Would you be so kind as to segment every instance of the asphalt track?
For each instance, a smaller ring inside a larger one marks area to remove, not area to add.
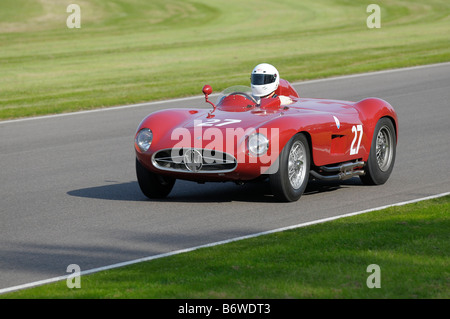
[[[135,177],[133,139],[136,127],[144,116],[157,110],[174,107],[207,107],[202,96],[91,112],[0,122],[0,289],[65,275],[69,264],[78,264],[82,271],[168,252],[363,210],[442,193],[450,191],[450,149],[448,141],[450,136],[450,63],[299,83],[293,85],[303,97],[339,99],[356,101],[366,97],[380,97],[391,103],[399,115],[399,137],[396,163],[390,179],[383,186],[363,186],[357,178],[338,183],[312,182],[299,201],[294,203],[274,203],[267,184],[248,184],[241,186],[230,183],[214,183],[200,184],[178,180],[169,198],[152,202],[145,198],[140,191]],[[204,83],[199,83],[199,93]]]

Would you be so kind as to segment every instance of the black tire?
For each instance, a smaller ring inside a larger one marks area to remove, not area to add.
[[[381,118],[378,122],[375,128],[368,160],[365,167],[365,175],[359,176],[364,185],[380,185],[385,183],[390,176],[395,163],[396,151],[396,134],[394,126],[392,122],[389,118]]]
[[[144,195],[151,199],[155,199],[162,198],[166,197],[171,191],[175,183],[176,179],[169,177],[156,174],[148,170],[136,159],[136,172],[137,178],[140,188]]]
[[[306,188],[309,179],[310,163],[310,150],[308,141],[304,134],[298,133],[292,137],[283,149],[275,164],[278,168],[275,173],[269,175],[269,180],[273,195],[280,201],[287,202],[297,201],[301,196]],[[296,153],[297,155],[290,153],[292,152]]]

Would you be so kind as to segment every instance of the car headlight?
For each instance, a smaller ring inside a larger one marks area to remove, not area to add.
[[[135,140],[136,145],[138,146],[141,152],[145,152],[149,149],[153,139],[153,134],[151,130],[147,128],[142,128],[137,134]]]
[[[255,156],[259,156],[264,154],[267,152],[269,145],[269,141],[266,136],[260,133],[255,133],[249,137],[248,144],[248,148],[251,154]]]

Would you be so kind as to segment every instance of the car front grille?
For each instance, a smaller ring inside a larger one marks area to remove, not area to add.
[[[233,171],[237,166],[237,161],[232,155],[222,152],[214,150],[187,148],[181,148],[177,149],[166,149],[158,151],[152,156],[152,162],[155,167],[162,170],[191,173],[224,173]]]

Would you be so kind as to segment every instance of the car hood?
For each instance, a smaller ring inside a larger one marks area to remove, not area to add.
[[[226,129],[231,128],[236,129],[241,128],[245,129],[252,128],[257,128],[274,119],[283,116],[284,113],[280,110],[274,111],[256,109],[245,112],[228,112],[217,110],[214,112],[199,112],[199,115],[191,118],[186,119],[182,124],[181,122],[179,126],[190,130],[200,127],[204,129],[209,128]]]

